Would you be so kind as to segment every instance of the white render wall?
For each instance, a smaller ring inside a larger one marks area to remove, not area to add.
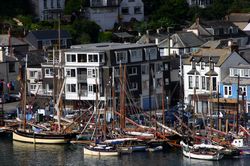
[[[195,80],[194,75],[190,75],[186,74],[191,70],[192,70],[192,66],[190,65],[183,65],[183,71],[184,89],[184,102],[186,103],[190,103],[188,96],[194,94],[194,89],[189,89],[189,83],[188,76],[193,76],[193,86],[195,82]],[[205,66],[204,70],[201,70],[201,68],[199,64],[198,66],[197,64],[196,69],[200,74],[195,76],[199,76],[199,87],[200,88],[196,89],[196,94],[210,93],[210,91],[208,90],[203,90],[202,87],[202,83],[201,76],[205,76],[205,72],[206,74],[209,70],[209,66]],[[217,86],[215,87],[218,87],[218,83],[221,82],[221,71],[219,67],[214,67],[214,71],[219,75],[217,77],[216,75],[217,82]],[[206,77],[208,77],[207,75]]]
[[[108,30],[113,28],[115,23],[118,23],[118,8],[114,8],[116,7],[112,8],[90,8],[88,12],[89,12],[89,19],[96,22],[101,28],[103,31]]]
[[[60,2],[60,8],[57,7],[57,0],[47,0],[47,9],[44,8],[44,0],[31,0],[34,8],[33,9],[35,13],[39,18],[41,20],[45,20],[44,11],[47,10],[55,10],[55,11],[59,9],[60,9],[64,10],[65,6],[65,0],[59,0]],[[53,8],[51,8],[51,1],[53,1]],[[53,16],[56,17],[58,16]]]

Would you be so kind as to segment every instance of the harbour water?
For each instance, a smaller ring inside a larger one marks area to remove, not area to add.
[[[247,157],[235,159],[223,159],[219,161],[207,161],[190,159],[183,157],[180,150],[176,149],[172,149],[165,152],[158,152],[154,153],[146,152],[139,152],[121,156],[115,157],[103,157],[83,156],[83,149],[82,145],[74,145],[70,144],[66,145],[37,145],[18,142],[12,141],[10,136],[0,136],[0,166],[33,166],[37,165],[42,166],[79,166],[144,166],[204,166],[250,166],[250,157]]]

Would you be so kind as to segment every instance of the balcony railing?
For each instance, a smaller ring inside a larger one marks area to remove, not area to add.
[[[78,74],[77,76],[77,80],[80,82],[87,82],[87,74]]]

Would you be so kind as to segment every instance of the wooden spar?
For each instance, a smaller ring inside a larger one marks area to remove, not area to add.
[[[165,83],[164,78],[164,71],[162,71],[163,75],[162,73],[162,124],[166,125],[165,124],[165,94],[164,89],[165,91],[164,85],[165,87],[164,81]]]
[[[211,131],[212,130],[214,132],[218,133],[222,135],[227,135],[227,133],[222,131],[218,130],[215,129],[210,127],[206,127],[206,129]]]
[[[58,127],[59,133],[61,131],[60,122],[61,120],[60,115],[61,117],[59,106],[63,92],[66,80],[64,80],[62,86],[61,85],[61,90],[59,94],[59,96],[57,102],[54,106],[57,112],[58,123]]]
[[[104,136],[104,140],[106,140],[106,135],[107,129],[106,131],[107,126],[106,119],[106,114],[108,106],[106,105],[108,105],[107,98],[108,100],[107,95],[107,87],[109,86],[106,86],[105,91],[105,101],[104,114],[103,129]]]
[[[126,118],[125,113],[125,89],[126,85],[125,87],[126,83],[126,65],[124,65],[124,68],[122,73],[122,68],[120,63],[120,78],[121,88],[120,107],[121,116],[120,121],[120,128],[123,129],[125,128],[125,118],[126,120],[125,116]],[[121,77],[123,74],[123,80]]]
[[[23,124],[23,128],[25,131],[26,127],[26,102],[27,98],[26,91],[27,86],[26,88],[27,80],[27,66],[28,56],[26,53],[25,71],[24,70],[25,74],[24,87],[24,91],[23,94],[24,94],[23,98],[24,96],[23,101],[23,106],[24,104],[23,108],[23,112],[24,118],[23,116],[24,119]]]
[[[188,129],[189,132],[192,133],[194,132],[184,123],[181,123],[184,128]],[[175,113],[174,115],[177,119],[178,120],[180,121],[178,122],[182,122],[182,118],[181,120],[180,117],[178,117]]]
[[[114,128],[114,114],[116,105],[115,104],[115,92],[114,77],[114,66],[112,69],[112,131]]]

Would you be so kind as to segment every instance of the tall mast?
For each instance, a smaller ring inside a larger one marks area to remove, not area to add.
[[[123,73],[123,79],[120,78],[121,88],[121,96],[120,101],[121,99],[120,105],[121,119],[120,124],[120,128],[123,129],[125,128],[125,89],[126,85],[125,87],[126,83],[126,65],[124,65],[124,69],[122,73],[121,63],[120,66],[120,77],[121,77]]]
[[[114,116],[115,112],[115,106],[116,108],[115,103],[115,92],[114,77],[114,66],[112,69],[112,120],[113,118],[112,123],[112,131],[114,128],[114,118],[115,114]]]
[[[26,91],[27,86],[26,88],[27,76],[27,67],[28,55],[26,54],[25,69],[24,73],[25,73],[24,87],[24,91],[23,95],[24,93],[23,100],[24,98],[23,102],[23,106],[24,104],[23,109],[23,113],[24,117],[22,118],[24,118],[23,123],[23,128],[25,131],[26,125],[26,102],[27,98]]]

